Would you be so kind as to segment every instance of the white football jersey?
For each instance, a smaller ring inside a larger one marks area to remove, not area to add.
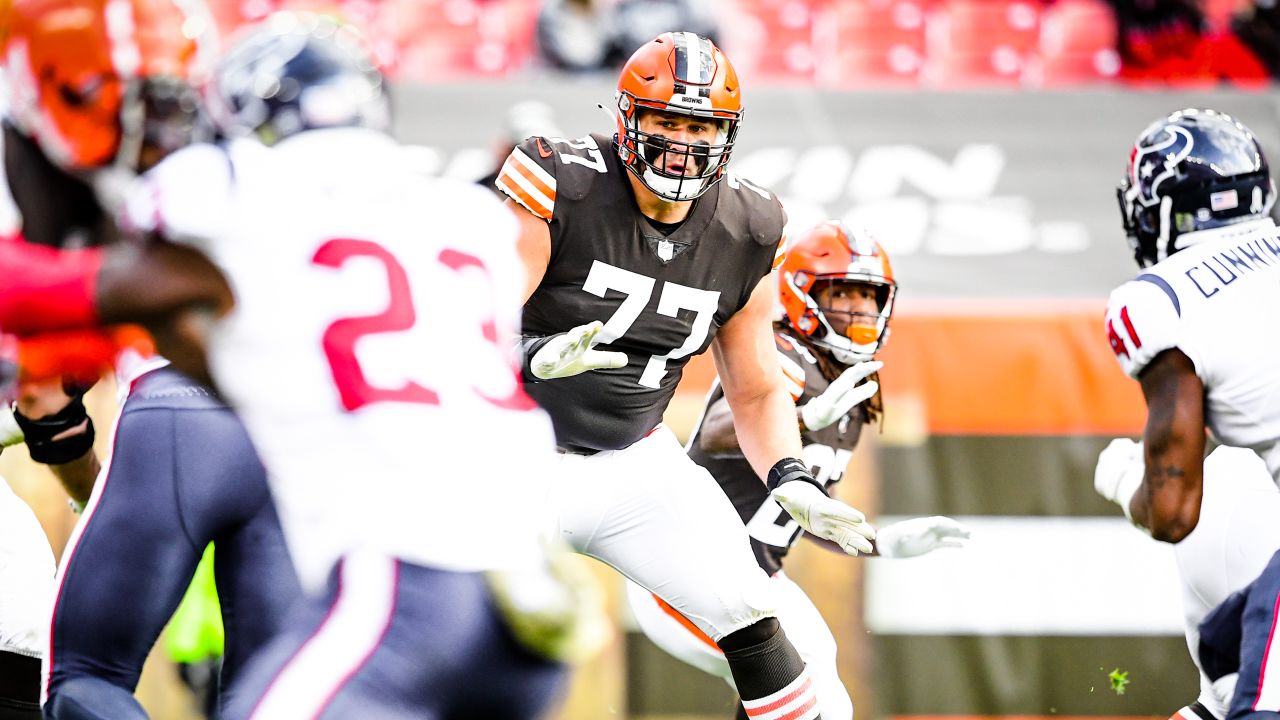
[[[1280,303],[1280,230],[1268,219],[1188,234],[1178,239],[1195,243],[1148,269],[1110,294],[1105,327],[1112,349],[1126,373],[1135,378],[1160,351],[1177,347],[1191,360],[1206,391],[1206,424],[1220,443],[1253,449],[1265,462],[1274,479],[1280,482],[1280,335],[1273,326],[1271,313]]]
[[[1173,546],[1182,586],[1186,637],[1192,657],[1199,669],[1199,625],[1213,608],[1257,577],[1280,546],[1280,492],[1269,478],[1266,466],[1250,450],[1221,446],[1205,459],[1203,496],[1198,525],[1183,541]],[[1226,718],[1230,697],[1221,697],[1201,671],[1201,693],[1199,699],[1217,718]]]
[[[545,492],[543,465],[555,455],[550,421],[521,390],[508,339],[518,326],[524,275],[515,247],[517,220],[492,194],[476,186],[426,178],[411,169],[400,146],[383,134],[356,128],[306,131],[269,148],[251,140],[189,147],[164,160],[130,193],[126,223],[197,247],[219,266],[234,291],[236,308],[213,327],[209,365],[219,388],[243,419],[268,471],[289,546],[306,588],[318,589],[336,557],[360,545],[422,565],[462,571],[518,566],[535,559]]]

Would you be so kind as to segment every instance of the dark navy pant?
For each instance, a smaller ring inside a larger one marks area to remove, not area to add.
[[[1202,665],[1210,679],[1215,681],[1233,672],[1239,673],[1230,707],[1229,718],[1280,718],[1280,632],[1277,628],[1277,619],[1280,608],[1280,552],[1276,552],[1259,577],[1246,587],[1230,596],[1207,616],[1200,626],[1200,652]]]
[[[222,672],[222,702],[231,701],[246,660],[281,628],[287,611],[302,596],[267,487],[265,472],[239,419],[209,390],[167,367],[137,379],[119,417],[111,460],[64,556],[52,627],[51,652],[45,669],[48,688],[45,716],[59,720],[91,718],[118,720],[145,716],[132,695],[149,651],[180,601],[208,542],[216,542],[215,573],[225,628],[225,653]]]
[[[381,720],[517,720],[541,717],[560,689],[566,672],[561,665],[536,657],[517,644],[494,607],[482,573],[457,573],[402,563],[383,556],[357,553],[346,557],[336,566],[325,595],[310,601],[291,627],[250,664],[244,690],[223,714],[224,720],[264,720],[374,718]]]

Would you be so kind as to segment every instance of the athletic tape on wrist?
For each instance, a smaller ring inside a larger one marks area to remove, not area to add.
[[[799,481],[807,482],[818,488],[824,495],[828,495],[826,488],[814,478],[802,461],[794,458],[784,458],[773,465],[768,474],[766,483],[768,490],[772,491],[786,482]]]
[[[32,460],[42,464],[59,465],[74,461],[85,455],[92,448],[95,437],[94,425],[84,406],[82,397],[76,395],[67,406],[53,415],[36,420],[29,419],[15,410],[14,417],[22,431]],[[59,439],[54,439],[65,433],[71,433]]]

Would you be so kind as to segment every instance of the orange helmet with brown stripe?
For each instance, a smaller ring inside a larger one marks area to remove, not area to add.
[[[743,111],[737,75],[727,58],[709,39],[690,32],[668,32],[643,45],[632,55],[621,71],[616,94],[617,150],[625,166],[658,196],[675,201],[691,200],[701,195],[723,177],[735,142]],[[658,157],[674,149],[663,136],[639,130],[639,113],[645,109],[677,114],[714,122],[716,126],[715,143],[697,143],[674,150],[686,153],[699,169],[693,174],[670,174],[658,164]]]
[[[888,256],[880,243],[864,230],[854,231],[837,221],[826,221],[805,232],[790,242],[777,272],[780,300],[785,313],[785,321],[795,331],[830,351],[838,362],[848,364],[872,358],[887,339],[897,287]],[[824,288],[836,283],[857,283],[872,287],[875,293],[876,309],[875,313],[841,310],[822,305],[818,299]],[[841,315],[843,330],[839,333],[830,319]]]
[[[65,170],[82,171],[117,165],[135,171],[145,169],[190,140],[198,107],[198,94],[193,86],[208,54],[213,24],[190,0],[10,0],[5,20],[8,30],[4,55],[11,96],[11,117],[17,127],[37,141],[46,155]]]

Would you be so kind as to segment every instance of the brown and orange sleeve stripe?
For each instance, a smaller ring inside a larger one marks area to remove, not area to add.
[[[517,146],[511,153],[504,164],[495,182],[499,189],[535,215],[549,222],[553,216],[556,193],[556,180],[554,176],[539,165]]]

